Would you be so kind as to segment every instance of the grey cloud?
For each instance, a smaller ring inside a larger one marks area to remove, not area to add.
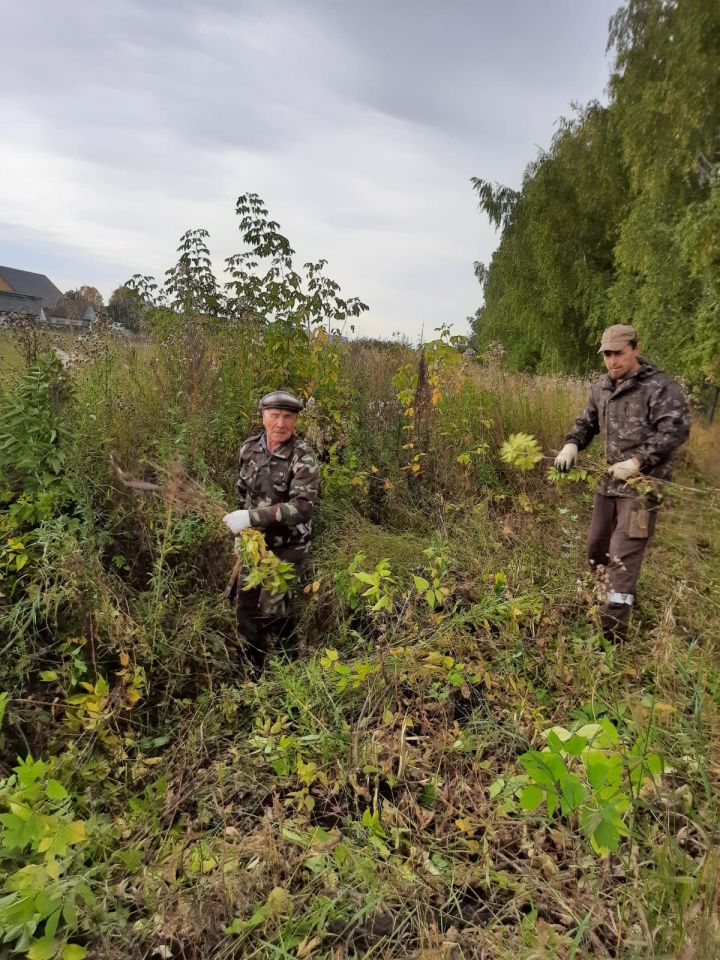
[[[501,4],[447,0],[443,4],[430,0],[367,0],[362,6],[314,1],[303,5],[308,14],[319,7],[356,52],[364,70],[355,79],[355,95],[366,104],[384,112],[456,134],[498,132],[505,124],[507,100],[531,113],[540,91],[559,93],[564,105],[569,104],[567,76],[587,68],[586,47],[576,41],[591,24],[602,31],[616,3],[581,4],[574,0],[522,0]]]
[[[574,100],[600,95],[604,82],[605,23],[616,1],[508,0],[503,4],[468,0],[367,0],[362,4],[324,0],[67,0],[32,0],[14,5],[6,25],[15,36],[33,38],[32,67],[23,43],[5,47],[0,97],[5,143],[0,158],[0,203],[17,218],[16,229],[35,229],[34,250],[53,264],[52,249],[64,244],[84,282],[106,275],[99,262],[118,265],[117,283],[136,270],[160,273],[173,261],[178,235],[191,225],[209,228],[217,263],[239,247],[234,198],[248,189],[261,193],[298,251],[298,262],[326,256],[348,295],[361,295],[375,312],[359,326],[405,325],[410,333],[449,310],[461,321],[480,300],[471,262],[490,257],[497,235],[476,212],[468,178],[475,175],[517,184],[538,143],[548,144],[556,117]],[[38,200],[38,178],[53,178],[48,196]],[[32,250],[15,235],[12,248],[18,257]],[[26,158],[32,161],[25,183],[22,179]]]
[[[306,129],[302,108],[304,96],[311,103],[318,95],[311,76],[301,77],[302,59],[285,56],[281,65],[252,40],[265,30],[271,38],[278,33],[277,24],[259,4],[239,4],[232,17],[226,5],[125,3],[43,3],[43,29],[51,39],[31,72],[23,68],[27,52],[11,47],[5,65],[7,75],[23,80],[6,92],[30,114],[42,115],[54,127],[53,148],[82,150],[84,154],[112,164],[116,147],[107,140],[119,142],[118,164],[152,130],[176,138],[180,145],[213,149],[226,144],[260,152],[284,149]],[[37,5],[27,4],[17,9],[19,33],[36,31]],[[287,24],[292,25],[292,12],[288,7]]]

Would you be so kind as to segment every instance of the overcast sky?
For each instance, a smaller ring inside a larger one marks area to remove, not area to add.
[[[524,167],[552,137],[558,117],[571,113],[571,102],[603,97],[609,69],[605,53],[608,20],[621,0],[236,0],[3,0],[3,57],[0,66],[0,264],[46,273],[63,290],[89,282],[106,295],[136,271],[161,276],[174,261],[179,236],[190,227],[208,228],[215,267],[241,247],[234,207],[239,193],[259,192],[297,252],[298,264],[323,257],[346,296],[360,296],[371,308],[355,325],[359,332],[385,337],[399,330],[413,339],[447,322],[463,333],[480,299],[472,262],[489,259],[498,237],[478,211],[469,180],[472,175],[518,187]]]

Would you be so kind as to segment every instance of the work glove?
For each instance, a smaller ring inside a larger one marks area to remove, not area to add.
[[[236,535],[245,529],[251,526],[250,516],[248,510],[236,510],[223,516],[223,521],[232,533]]]
[[[564,473],[569,471],[574,465],[577,459],[578,451],[578,446],[574,443],[570,442],[566,443],[555,459],[554,464],[559,471]]]
[[[608,473],[616,480],[624,482],[640,474],[640,464],[638,460],[634,458],[633,458],[608,466]]]

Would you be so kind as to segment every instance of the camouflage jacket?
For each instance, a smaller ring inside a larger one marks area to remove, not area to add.
[[[609,465],[635,457],[640,461],[642,474],[664,480],[671,480],[673,453],[689,436],[690,418],[687,404],[681,386],[662,372],[655,364],[641,358],[639,372],[616,384],[608,375],[592,385],[587,406],[563,441],[575,443],[583,451],[598,433],[604,442],[606,460]],[[605,475],[597,486],[597,492],[610,496],[633,496],[633,487]]]
[[[264,532],[268,546],[282,558],[294,562],[302,560],[309,547],[312,529],[312,519],[319,486],[319,469],[315,455],[309,445],[296,434],[269,454],[264,441],[264,433],[250,438],[241,445],[238,458],[239,474],[237,485],[238,509],[249,509],[251,525]]]

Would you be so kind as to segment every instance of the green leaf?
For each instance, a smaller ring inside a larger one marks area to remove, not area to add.
[[[519,761],[529,775],[536,783],[550,787],[554,787],[555,779],[553,775],[548,769],[543,756],[539,751],[529,751],[519,757]]]
[[[613,747],[617,745],[619,737],[617,729],[607,717],[602,717],[599,722],[602,729],[607,739],[606,746]]]
[[[78,944],[68,943],[65,947],[62,954],[62,960],[83,960],[87,956],[87,952],[86,948]]]
[[[548,817],[552,817],[558,804],[558,795],[555,789],[546,789],[546,812]]]
[[[549,751],[542,751],[542,756],[544,760],[546,767],[549,771],[556,781],[567,775],[568,770],[564,760],[561,755],[548,750]]]
[[[499,778],[491,784],[488,791],[488,795],[490,799],[493,799],[501,793],[505,785],[505,779]]]
[[[572,756],[576,757],[580,756],[587,745],[587,742],[584,738],[577,735],[573,735],[563,743],[563,748],[565,752]]]
[[[52,778],[48,780],[46,788],[46,794],[49,800],[59,801],[67,798],[68,794],[64,786],[58,781]]]
[[[383,857],[387,858],[390,854],[390,850],[386,843],[383,842],[380,837],[373,833],[368,838],[371,845],[375,847]]]
[[[428,589],[430,585],[428,580],[421,576],[414,575],[413,577],[416,590],[419,592],[423,592]]]
[[[28,949],[27,954],[28,960],[52,960],[56,953],[59,945],[57,941],[52,937],[44,937],[33,942]]]
[[[612,803],[607,803],[596,809],[586,810],[581,817],[580,824],[583,831],[590,840],[593,847],[598,853],[604,855],[611,851],[616,851],[619,845],[620,837],[628,835],[628,831]]]
[[[430,782],[424,785],[420,795],[419,802],[424,809],[430,810],[434,805],[436,797],[436,788],[434,783]]]
[[[68,899],[63,903],[62,915],[65,922],[70,928],[74,928],[78,925],[79,918],[77,910],[72,900]],[[137,863],[136,869],[138,869],[142,862],[142,858],[139,856]],[[130,853],[137,853],[137,851],[130,851]],[[123,859],[126,864],[128,859]]]
[[[589,794],[587,787],[586,788],[575,774],[570,774],[561,780],[560,784],[562,797],[562,813],[566,814],[576,810]]]
[[[70,823],[60,822],[54,833],[43,838],[38,845],[38,851],[46,854],[46,858],[57,856],[62,856],[70,845],[86,841],[86,821],[78,820]]]
[[[45,830],[43,821],[36,813],[30,812],[24,817],[13,814],[0,814],[0,822],[4,824],[3,846],[9,850],[15,849],[22,850],[26,845],[39,840],[44,836]],[[16,804],[16,809],[20,806]]]
[[[519,799],[520,805],[523,810],[530,811],[535,810],[542,801],[546,793],[538,787],[533,785],[529,785],[523,789]]]
[[[59,905],[46,921],[45,928],[45,936],[49,938],[54,938],[57,931],[61,913],[61,909]]]
[[[358,573],[354,573],[353,576],[362,583],[372,586],[376,586],[377,579],[370,575],[364,572],[360,572]]]
[[[652,753],[654,754],[648,754],[645,759],[645,763],[650,774],[657,776],[662,774],[665,769],[665,764],[663,759],[660,755]]]
[[[19,764],[14,768],[18,778],[18,785],[23,788],[31,785],[35,783],[44,776],[46,768],[45,763],[41,760],[34,761],[30,755],[25,760],[21,760]]]
[[[604,786],[607,781],[609,770],[609,764],[605,761],[604,757],[599,758],[593,757],[593,759],[588,758],[586,761],[586,767],[588,779],[592,787],[597,790]]]
[[[35,903],[35,894],[16,899],[13,893],[0,899],[0,906],[2,910],[2,918],[5,929],[15,926],[23,926],[31,923],[36,916]],[[35,927],[31,928],[34,932]]]

